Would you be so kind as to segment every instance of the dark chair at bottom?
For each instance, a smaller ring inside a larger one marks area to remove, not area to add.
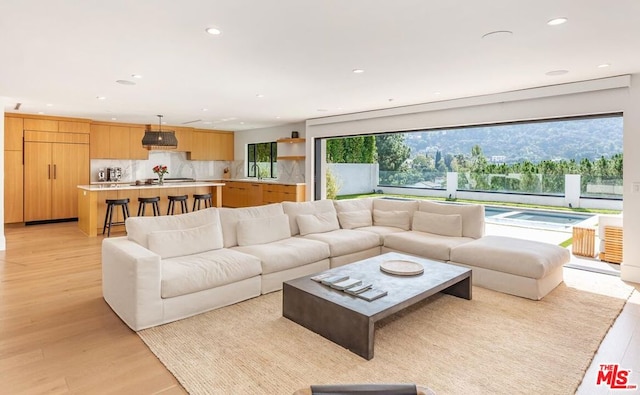
[[[146,211],[146,204],[151,204],[154,217],[155,216],[160,216],[159,203],[161,197],[139,197],[138,199],[139,205],[138,209],[137,216],[144,216]]]
[[[200,210],[201,206],[201,201],[204,202],[204,208],[212,207],[212,194],[210,193],[207,193],[203,194],[194,194],[193,197],[194,199],[193,204],[192,211],[196,211],[196,207],[199,211]]]
[[[105,232],[108,228],[107,235],[109,238],[112,225],[123,225],[129,216],[129,209],[128,204],[130,201],[129,197],[124,199],[109,199],[105,200],[107,207],[102,234],[104,235]],[[113,222],[113,212],[115,206],[120,206],[122,210],[123,217],[123,221],[119,222]]]
[[[176,196],[168,196],[169,203],[167,213],[167,215],[173,215],[174,213],[175,203],[180,201],[181,213],[188,213],[188,207],[187,205],[188,195],[180,195]]]

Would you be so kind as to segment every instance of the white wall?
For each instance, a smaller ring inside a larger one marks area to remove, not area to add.
[[[2,120],[3,120],[0,124],[0,163],[2,163],[2,171],[0,171],[0,251],[6,250],[6,241],[4,231],[4,173],[5,169],[4,164],[4,110],[5,104],[4,100],[0,96],[0,115]]]
[[[300,139],[305,137],[305,122],[300,123],[286,124],[273,127],[240,131],[236,131],[234,135],[234,158],[236,162],[242,161],[243,164],[246,160],[247,148],[248,144],[257,143],[272,142],[282,138],[291,138],[291,131],[298,131]],[[287,182],[305,182],[305,172],[304,161],[278,161],[278,179]],[[246,177],[246,166],[243,166],[242,174],[237,175],[238,178]],[[304,151],[299,153],[304,155]]]
[[[623,279],[640,283],[640,244],[632,241],[640,236],[640,193],[631,193],[632,182],[640,182],[640,156],[633,155],[633,147],[640,147],[640,74],[545,87],[434,103],[310,120],[306,124],[306,177],[310,180],[313,172],[313,146],[315,138],[322,137],[364,134],[389,131],[401,131],[486,124],[513,121],[624,112],[624,143],[623,150],[625,154],[624,169],[624,263],[622,271]],[[307,192],[309,197],[313,196],[313,185],[308,185]]]

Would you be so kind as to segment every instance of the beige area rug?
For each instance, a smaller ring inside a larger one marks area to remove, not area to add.
[[[191,394],[288,394],[312,384],[345,383],[405,382],[426,385],[439,394],[574,394],[600,343],[630,294],[631,288],[610,276],[590,274],[586,287],[576,270],[566,269],[565,282],[541,301],[533,301],[474,287],[472,301],[439,294],[376,325],[375,357],[368,361],[281,316],[282,293],[277,292],[187,319],[138,332],[142,339]]]

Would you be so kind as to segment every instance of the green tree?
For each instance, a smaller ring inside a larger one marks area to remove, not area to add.
[[[410,147],[405,142],[405,137],[404,133],[390,133],[376,136],[376,147],[379,166],[381,171],[401,171],[406,168],[405,163],[410,156]]]

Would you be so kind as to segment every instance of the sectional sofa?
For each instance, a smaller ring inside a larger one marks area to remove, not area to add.
[[[247,208],[210,208],[186,214],[154,217],[132,217],[126,220],[127,236],[104,239],[102,247],[103,296],[109,305],[130,328],[138,330],[177,320],[281,289],[282,282],[392,251],[470,267],[474,284],[538,301],[562,281],[562,266],[570,260],[569,250],[554,245],[526,240],[484,235],[484,207],[480,205],[445,204],[428,201],[371,198],[338,201],[287,202]]]

